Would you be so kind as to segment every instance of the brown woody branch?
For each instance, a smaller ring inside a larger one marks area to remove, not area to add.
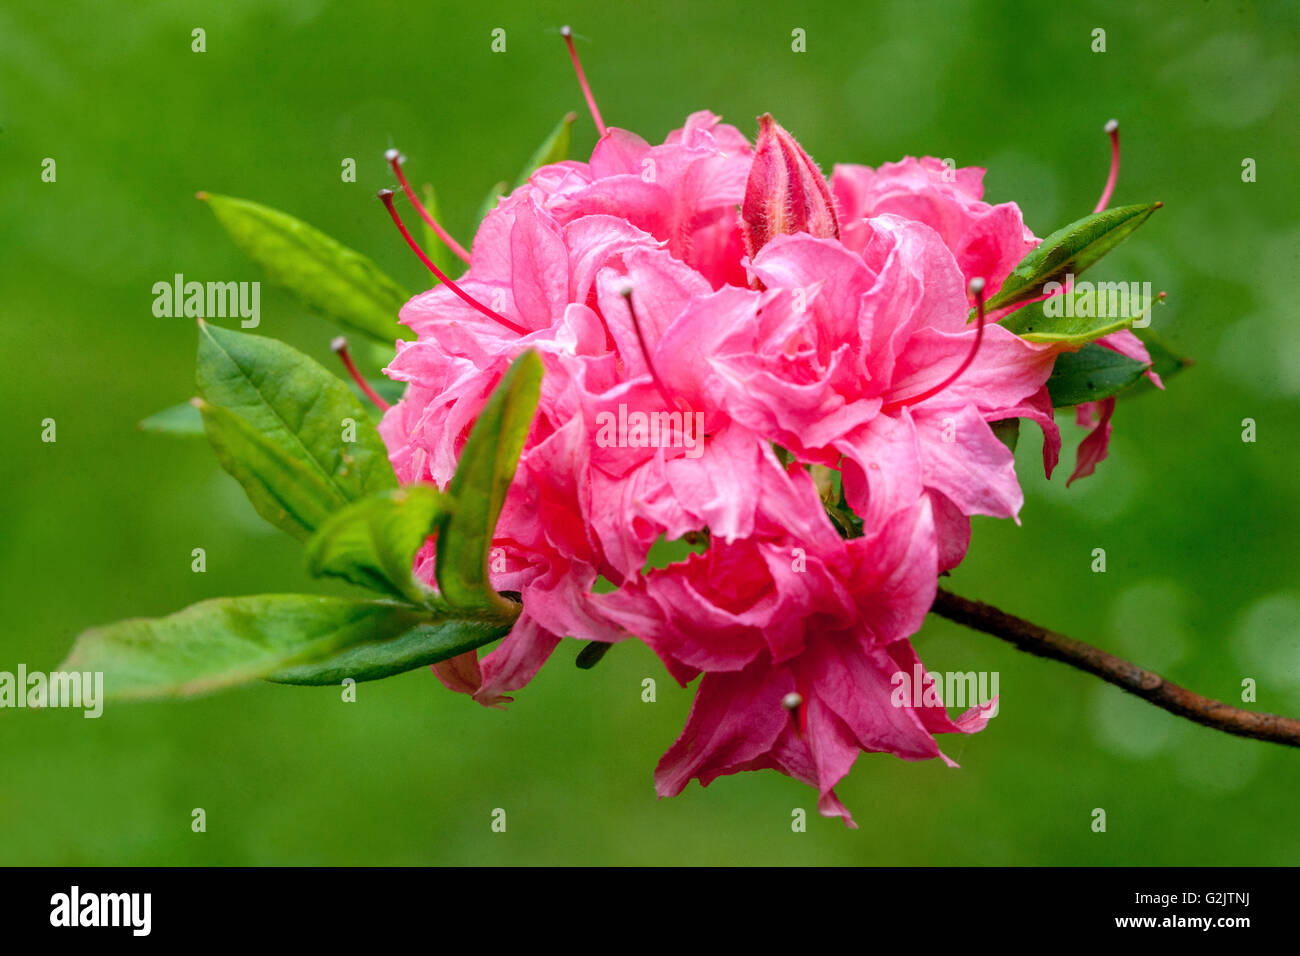
[[[1048,630],[981,602],[969,600],[940,588],[930,612],[958,623],[1008,641],[1021,650],[1038,656],[1056,660],[1092,674],[1170,712],[1199,723],[1231,734],[1300,747],[1300,720],[1272,714],[1248,711],[1202,696],[1166,680],[1159,675],[1085,643]]]

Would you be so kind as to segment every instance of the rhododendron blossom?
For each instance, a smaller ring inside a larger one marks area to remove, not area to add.
[[[709,112],[694,113],[659,146],[601,121],[583,80],[601,135],[589,159],[544,165],[486,216],[472,242],[466,273],[412,299],[400,313],[418,339],[400,344],[386,374],[407,386],[403,399],[386,413],[380,428],[400,482],[449,484],[470,428],[513,358],[531,348],[544,363],[541,398],[493,539],[492,585],[520,596],[522,611],[510,635],[480,660],[476,651],[433,665],[446,685],[495,706],[529,681],[564,637],[612,644],[632,636],[647,643],[681,684],[701,680],[687,725],[656,771],[661,796],[741,770],[775,768],[817,788],[821,813],[851,819],[833,791],[862,751],[945,760],[935,734],[981,730],[989,712],[976,709],[951,720],[943,709],[891,702],[892,678],[921,666],[910,642],[935,598],[937,577],[965,557],[972,514],[1017,518],[1023,499],[1013,455],[990,424],[1025,417],[1042,426],[1046,473],[1055,467],[1061,443],[1046,384],[1062,346],[1030,342],[985,318],[983,303],[1037,243],[1015,204],[982,201],[982,170],[911,157],[878,168],[839,164],[828,181],[793,136],[767,115],[760,118],[756,144]],[[1080,450],[1077,478],[1104,456],[1113,398]],[[654,543],[684,538],[703,544],[703,551],[658,569],[647,564]],[[859,525],[838,529],[826,509],[840,496]],[[428,544],[416,561],[417,575],[434,582],[434,549]],[[1134,356],[1142,343],[1124,331],[1103,344]]]

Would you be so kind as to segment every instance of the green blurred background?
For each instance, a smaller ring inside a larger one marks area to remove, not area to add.
[[[1027,497],[1022,526],[978,520],[970,556],[950,582],[955,589],[1105,647],[1208,695],[1238,701],[1243,677],[1258,681],[1258,709],[1300,715],[1300,597],[1295,434],[1300,423],[1300,287],[1296,116],[1299,6],[1283,3],[871,3],[611,3],[71,2],[0,5],[0,393],[7,425],[0,499],[0,670],[55,668],[81,629],[132,615],[161,615],[212,595],[312,589],[295,542],[261,524],[203,442],[138,433],[136,421],[193,393],[193,322],[153,317],[151,285],[178,272],[198,281],[261,279],[192,196],[200,188],[262,201],[301,217],[370,256],[415,291],[426,279],[373,196],[389,180],[382,151],[400,145],[415,180],[435,182],[446,221],[465,240],[488,186],[513,174],[564,111],[580,110],[574,155],[586,155],[596,138],[555,28],[572,22],[605,119],[658,141],[690,111],[709,107],[753,135],[755,116],[770,110],[824,166],[929,154],[987,168],[988,199],[1017,201],[1039,236],[1091,210],[1107,172],[1103,122],[1119,117],[1125,144],[1116,203],[1163,199],[1166,208],[1096,270],[1095,278],[1147,280],[1170,295],[1155,324],[1198,363],[1159,394],[1120,403],[1111,454],[1095,476],[1064,489],[1080,430],[1062,415],[1067,450],[1055,482],[1042,480],[1037,429],[1027,429],[1018,454]],[[931,669],[999,671],[1002,711],[983,734],[946,743],[962,770],[864,755],[838,791],[862,829],[817,818],[813,791],[774,773],[740,775],[658,802],[652,767],[683,725],[692,692],[676,687],[645,647],[622,644],[594,672],[576,670],[568,641],[507,712],[489,711],[444,690],[426,669],[361,687],[354,705],[334,690],[261,685],[189,702],[111,705],[98,721],[71,711],[0,710],[0,864],[828,863],[833,864],[1293,864],[1300,861],[1300,757],[1293,751],[1196,727],[1059,664],[1031,658],[994,639],[934,619],[915,641]],[[327,361],[332,327],[265,285],[260,332],[285,339]],[[790,832],[794,807],[810,810],[808,833]],[[358,160],[358,183],[340,181],[342,158]],[[207,574],[190,572],[193,547],[207,549]],[[658,679],[658,702],[641,702],[644,676]],[[207,833],[190,832],[192,808],[207,810]],[[490,31],[507,30],[507,53],[490,52]],[[40,442],[45,417],[57,419],[58,443]],[[508,832],[491,833],[490,813],[506,808]],[[1107,573],[1089,571],[1095,547],[1107,549]],[[206,29],[207,53],[190,52],[193,28]],[[43,158],[57,160],[57,183],[40,181]],[[1258,442],[1242,443],[1242,419],[1257,421]],[[792,29],[806,30],[807,53],[791,52]],[[1242,183],[1243,158],[1257,161],[1258,182]],[[1096,807],[1108,812],[1106,834],[1089,828]],[[1107,52],[1091,52],[1093,29],[1106,29]]]

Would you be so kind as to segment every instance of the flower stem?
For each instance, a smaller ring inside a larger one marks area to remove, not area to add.
[[[1245,710],[1202,696],[1166,680],[1159,675],[1083,642],[1046,629],[981,602],[970,600],[939,588],[931,613],[1010,642],[1022,651],[1061,662],[1094,675],[1165,710],[1203,725],[1235,735],[1300,747],[1300,720],[1272,714]]]

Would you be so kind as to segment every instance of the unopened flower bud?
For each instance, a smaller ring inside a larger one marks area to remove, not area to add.
[[[743,230],[747,249],[751,257],[777,235],[805,232],[821,238],[838,238],[839,230],[831,192],[825,179],[816,165],[788,132],[773,120],[769,113],[759,118],[759,132],[742,208]]]

